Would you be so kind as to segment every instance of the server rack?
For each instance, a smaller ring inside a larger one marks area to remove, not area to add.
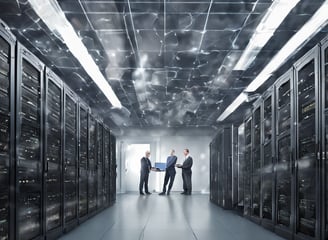
[[[235,198],[234,190],[237,189],[237,185],[235,168],[235,164],[237,160],[236,155],[236,150],[235,146],[236,144],[235,140],[236,138],[237,130],[235,126],[231,124],[222,128],[222,158],[223,168],[225,172],[223,176],[223,184],[224,182],[223,189],[223,207],[227,209],[232,209],[234,206],[234,196]]]
[[[116,161],[116,137],[111,132],[110,135],[110,143],[111,149],[110,168],[110,205],[114,204],[114,203],[116,200],[116,177],[117,175],[116,170],[117,166]]]
[[[320,127],[319,132],[321,132],[321,140],[322,138],[320,149],[321,155],[320,153],[321,161],[320,166],[321,170],[322,194],[323,192],[321,201],[322,205],[322,209],[320,214],[321,220],[320,225],[322,226],[321,233],[322,239],[328,240],[328,171],[327,173],[328,168],[327,164],[328,152],[328,93],[327,95],[328,89],[328,36],[321,43],[322,47],[321,48],[321,62],[322,76],[321,85],[319,85],[319,89],[321,89],[321,112]]]
[[[251,178],[251,193],[252,191],[251,198],[252,220],[259,223],[260,217],[261,201],[260,203],[261,195],[261,131],[261,118],[262,112],[261,103],[262,99],[260,97],[254,104],[253,116],[252,137],[253,141],[252,142]]]
[[[96,125],[95,118],[91,115],[89,115],[89,144],[88,165],[88,214],[91,214],[95,212],[97,207],[97,180],[96,157],[97,151],[96,146]]]
[[[14,129],[14,112],[15,82],[14,76],[15,72],[15,52],[15,45],[16,39],[11,33],[6,30],[6,26],[0,19],[0,103],[1,101],[0,110],[0,239],[6,240],[14,238],[15,231],[14,226],[14,207],[13,205],[14,193],[11,187],[15,180],[14,167]]]
[[[104,195],[103,188],[104,168],[103,163],[104,165],[103,156],[103,124],[98,120],[96,121],[97,131],[97,156],[96,160],[97,164],[96,163],[97,177],[97,208],[98,210],[102,208],[103,206],[103,199]]]
[[[88,212],[88,148],[89,144],[88,143],[89,136],[88,129],[88,114],[89,110],[85,103],[80,102],[79,105],[79,215],[79,222],[86,220]]]
[[[295,163],[296,167],[295,175],[296,177],[296,184],[295,215],[296,219],[295,221],[296,239],[313,238],[320,235],[318,223],[320,221],[318,212],[320,208],[319,205],[319,175],[318,160],[317,155],[319,143],[318,124],[318,106],[319,62],[319,48],[315,47],[295,63],[295,94],[295,111],[296,133]]]
[[[250,216],[251,214],[251,190],[252,192],[251,185],[251,168],[252,148],[252,136],[251,132],[252,128],[252,116],[250,116],[246,118],[245,123],[245,145],[244,166],[243,172],[244,182],[244,215],[246,216]]]
[[[219,132],[217,138],[217,145],[218,153],[217,157],[218,164],[218,190],[217,188],[218,194],[218,204],[219,206],[223,206],[224,191],[223,184],[224,186],[223,180],[225,172],[223,164],[222,147],[221,149],[222,143],[222,134],[223,133]]]
[[[293,100],[292,96],[293,90],[293,71],[291,69],[278,79],[275,85],[275,89],[277,98],[276,117],[277,115],[276,128],[276,156],[277,158],[275,166],[276,188],[276,200],[275,198],[276,209],[275,216],[276,214],[275,230],[277,233],[289,239],[292,239],[292,230],[293,228],[291,219],[293,215],[293,196],[292,192],[293,180],[292,176],[294,169],[292,155],[292,133],[291,129],[293,128],[292,120],[293,116],[292,112]]]
[[[245,125],[243,122],[238,128],[238,175],[238,203],[237,208],[244,208],[244,175],[245,161],[244,157],[245,149],[245,134],[244,136],[245,130]]]
[[[43,148],[41,143],[43,142],[43,129],[41,126],[43,119],[41,112],[43,108],[43,90],[43,73],[44,65],[31,53],[20,44],[18,42],[17,47],[17,81],[16,104],[17,115],[16,124],[16,154],[17,158],[16,167],[16,239],[24,240],[41,238],[43,233],[42,224],[42,211],[43,207],[42,198],[42,183],[43,178],[42,174],[43,166],[42,162],[43,156]]]
[[[275,162],[274,158],[275,152],[275,140],[274,142],[275,132],[274,123],[275,121],[274,106],[275,101],[274,88],[270,87],[263,95],[262,108],[263,109],[262,114],[262,140],[261,149],[262,147],[261,162],[262,167],[261,174],[261,179],[262,183],[261,190],[261,222],[263,226],[272,230],[273,230],[273,227],[275,207],[274,201],[275,197],[275,186],[273,169]]]
[[[104,128],[104,133],[103,131],[104,137],[104,144],[103,142],[104,150],[104,173],[103,184],[104,182],[103,189],[103,194],[104,192],[103,199],[104,205],[105,207],[109,206],[110,182],[110,154],[111,150],[110,145],[110,131],[105,125]]]
[[[210,144],[210,199],[213,203],[218,204],[218,156],[217,139],[217,135]]]
[[[64,187],[63,185],[64,193],[64,222],[66,230],[77,224],[78,195],[78,157],[77,152],[78,146],[77,131],[78,127],[77,122],[77,97],[72,90],[65,86],[64,91],[64,137],[65,135],[64,144],[64,160],[63,164],[64,174]]]
[[[63,87],[62,82],[50,69],[46,68],[44,82],[45,87],[44,102],[45,100],[44,119],[45,123],[44,134],[44,180],[43,197],[45,221],[45,228],[47,239],[56,238],[61,234],[63,224],[62,219],[62,143],[62,129],[61,125],[63,121],[62,117]]]
[[[238,128],[234,125],[232,123],[230,132],[231,138],[231,143],[230,141],[231,148],[230,157],[229,155],[228,159],[231,163],[231,168],[232,176],[231,180],[232,204],[232,208],[239,210],[238,209],[238,181],[239,183],[238,174],[239,163],[238,152]]]

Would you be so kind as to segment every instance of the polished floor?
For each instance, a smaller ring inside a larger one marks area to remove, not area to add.
[[[190,196],[185,196],[178,193],[173,193],[169,196],[161,196],[154,193],[149,196],[140,196],[136,194],[126,194],[118,195],[117,200],[114,206],[102,212],[78,227],[61,238],[63,240],[151,240],[264,240],[278,240],[282,239],[275,234],[230,211],[224,210],[209,202],[209,195],[194,194]]]

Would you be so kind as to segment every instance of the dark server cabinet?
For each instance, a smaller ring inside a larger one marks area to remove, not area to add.
[[[223,207],[227,209],[231,209],[236,206],[233,205],[235,196],[235,189],[237,189],[237,181],[236,176],[237,174],[235,170],[237,160],[236,153],[236,144],[237,128],[233,125],[227,125],[222,130],[222,143],[221,147],[224,151],[221,151],[222,155],[222,163],[224,171],[223,178]]]
[[[276,93],[277,99],[276,114],[277,118],[276,125],[276,143],[277,151],[276,156],[277,158],[275,167],[276,181],[276,197],[275,201],[277,207],[276,212],[276,222],[275,231],[279,234],[287,238],[292,238],[292,232],[291,220],[292,212],[292,171],[293,167],[292,156],[292,142],[291,138],[292,118],[291,106],[293,106],[292,101],[292,93],[293,71],[290,70],[276,81]]]
[[[237,207],[241,209],[242,208],[243,210],[244,204],[244,177],[245,161],[244,157],[246,156],[244,155],[245,149],[245,134],[244,136],[245,130],[245,125],[243,122],[238,128],[238,175],[238,203]]]
[[[252,117],[250,117],[245,120],[245,148],[244,163],[244,167],[242,175],[243,175],[244,183],[244,215],[246,216],[250,216],[251,214],[251,172],[252,144],[252,136],[251,132],[252,128]]]
[[[103,188],[104,168],[103,163],[104,165],[103,156],[103,124],[98,121],[96,122],[97,128],[97,167],[96,165],[97,173],[97,208],[100,209],[103,207],[103,197],[104,195]]]
[[[88,113],[89,111],[87,106],[81,103],[79,105],[79,219],[82,221],[86,219],[88,212],[88,135],[89,137],[88,130]]]
[[[252,206],[252,215],[253,217],[258,218],[260,217],[260,206],[261,184],[261,114],[261,107],[260,103],[261,99],[259,99],[255,104],[254,108],[253,117],[253,125],[252,158],[252,165],[251,174],[252,188],[251,186],[252,192],[252,198],[251,202]],[[255,220],[254,218],[252,219]]]
[[[67,87],[65,87],[64,92],[64,134],[65,138],[64,143],[65,148],[64,155],[64,161],[63,165],[64,173],[64,217],[65,229],[71,227],[70,225],[75,224],[77,219],[78,199],[78,174],[77,147],[78,143],[77,134],[77,98],[75,94]]]
[[[44,159],[44,192],[43,196],[44,200],[45,222],[45,226],[47,238],[54,238],[61,234],[63,225],[62,222],[62,129],[61,125],[62,121],[62,113],[63,91],[62,81],[52,72],[48,69],[46,69],[45,76],[45,117],[45,126],[44,131],[45,135]]]
[[[238,209],[238,193],[239,189],[238,188],[239,176],[238,172],[239,168],[238,147],[238,127],[237,127],[233,125],[231,126],[233,127],[231,132],[232,136],[232,138],[231,145],[232,143],[231,150],[231,156],[232,174],[232,182],[231,186],[232,196],[232,207],[236,209]]]
[[[273,88],[268,89],[266,93],[263,96],[262,109],[263,107],[262,128],[262,145],[261,143],[262,152],[261,157],[262,167],[261,174],[262,172],[261,199],[261,211],[262,225],[271,228],[273,228],[274,199],[274,180],[273,167],[274,163],[273,158],[275,150],[274,145],[274,113],[273,109],[274,99],[274,93]]]
[[[5,26],[0,20],[0,103],[1,101],[0,108],[0,239],[5,240],[14,238],[14,225],[12,213],[14,212],[14,207],[12,204],[12,193],[10,187],[14,180],[13,158],[14,140],[14,87],[15,81],[14,77],[15,65],[14,59],[15,39],[11,34],[5,30]]]
[[[328,239],[328,161],[328,119],[328,37],[322,41],[321,61],[322,71],[322,79],[321,81],[322,85],[320,86],[321,92],[321,98],[322,108],[321,115],[322,113],[321,122],[322,122],[320,131],[322,135],[321,137],[322,141],[321,150],[322,166],[321,164],[322,170],[322,178],[323,187],[322,191],[323,201],[322,199],[324,213],[323,211],[321,215],[322,219],[321,223],[322,227],[322,238],[326,240]]]
[[[117,166],[116,161],[116,138],[111,132],[110,137],[111,154],[110,163],[110,204],[112,205],[116,200],[116,177],[117,175],[116,170]]]
[[[111,150],[110,145],[110,132],[108,128],[104,127],[103,133],[104,137],[104,144],[103,142],[104,150],[104,163],[103,186],[103,201],[105,206],[107,207],[109,204],[110,184],[110,154]]]
[[[223,160],[222,151],[223,151],[222,146],[222,134],[223,133],[219,132],[217,138],[217,150],[218,172],[218,200],[217,204],[220,206],[223,206],[224,191],[223,184],[224,186],[223,180],[225,172],[223,164]]]
[[[218,204],[218,155],[217,138],[216,136],[210,144],[210,199],[213,203]]]
[[[16,238],[21,240],[38,238],[42,236],[42,178],[43,165],[42,163],[43,147],[42,149],[43,138],[42,118],[43,100],[42,92],[43,86],[43,73],[44,65],[32,54],[21,45],[17,43],[17,81],[16,108],[17,112],[16,129],[16,157],[17,155],[16,165]]]
[[[89,115],[89,144],[88,165],[88,208],[89,214],[94,213],[97,207],[97,166],[96,157],[97,153],[96,142],[96,123],[95,118],[91,115]]]
[[[319,52],[316,46],[295,64],[296,74],[295,85],[296,111],[296,124],[297,128],[296,135],[296,213],[296,233],[301,237],[308,236],[315,237],[319,234],[317,220],[317,208],[319,205],[319,198],[318,191],[319,193],[318,172],[317,156],[318,136],[317,130],[318,110],[318,91],[317,89],[319,68],[318,63]]]

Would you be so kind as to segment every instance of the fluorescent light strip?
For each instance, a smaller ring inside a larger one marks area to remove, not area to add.
[[[218,121],[222,121],[237,109],[247,98],[247,94],[246,94],[243,92],[230,104],[220,116],[217,120]]]
[[[257,55],[272,36],[276,30],[289,13],[295,6],[300,0],[277,0],[274,1],[257,27],[247,46],[239,60],[237,64],[235,65],[234,70],[246,70],[256,57]]]
[[[98,67],[88,52],[87,48],[84,45],[75,32],[72,26],[68,21],[65,16],[65,15],[58,4],[56,0],[29,0],[30,4],[34,10],[48,27],[52,31],[56,34],[59,34],[70,51],[80,63],[85,70],[91,78],[96,84],[115,108],[121,108],[122,106],[119,100],[109,84],[100,71]]]
[[[269,63],[261,72],[248,86],[245,90],[245,92],[253,92],[257,90],[272,74],[275,71],[299,48],[303,46],[317,33],[328,23],[328,0],[326,0],[322,5],[305,25],[287,42],[284,46],[273,58]],[[227,117],[241,105],[244,101],[238,101],[234,100],[228,107],[219,117],[216,121],[223,121]],[[242,92],[236,99],[247,99],[242,96],[246,94]]]
[[[261,72],[248,86],[245,91],[248,92],[253,92],[257,90],[272,74],[275,71],[300,47],[306,43],[328,23],[328,0],[326,0],[323,4],[305,25],[292,37],[264,68]]]

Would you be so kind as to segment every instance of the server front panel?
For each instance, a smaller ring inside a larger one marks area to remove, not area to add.
[[[272,98],[272,94],[263,101],[263,148],[262,173],[262,188],[261,186],[262,192],[262,218],[272,220],[273,211],[272,206],[273,206],[272,197],[272,190],[274,176],[273,175],[273,164],[272,141],[273,117]]]
[[[317,107],[315,90],[316,84],[316,59],[313,52],[311,55],[309,60],[305,59],[305,65],[302,58],[302,66],[297,69],[296,81],[297,101],[297,121],[296,121],[298,129],[297,134],[297,196],[297,205],[297,217],[296,222],[297,232],[314,237],[316,228],[316,210],[317,200],[316,193],[317,187],[316,178],[317,174],[316,133],[316,107]]]
[[[17,161],[16,165],[17,169],[16,177],[17,185],[17,191],[16,204],[17,214],[16,218],[17,226],[17,239],[22,240],[36,238],[42,236],[42,173],[43,169],[42,158],[42,131],[41,126],[42,122],[41,115],[41,102],[42,76],[43,66],[35,60],[35,62],[30,62],[31,55],[20,46],[18,55],[19,65],[17,68],[17,73],[19,80],[17,98],[17,110],[18,114],[17,125]]]
[[[86,216],[88,212],[88,110],[82,106],[80,106],[79,117],[80,124],[79,145],[79,216],[80,218]]]
[[[62,87],[52,77],[48,76],[46,83],[46,108],[45,113],[46,125],[45,130],[46,134],[45,145],[45,165],[44,169],[45,181],[45,204],[46,230],[47,232],[62,226],[62,130],[61,126],[62,120]]]
[[[96,139],[96,122],[94,117],[90,115],[89,122],[89,144],[88,165],[88,207],[89,213],[92,213],[96,211],[97,205],[97,164],[96,160],[97,156]]]
[[[251,172],[252,186],[252,216],[259,217],[260,217],[260,205],[261,183],[261,108],[259,105],[255,110],[253,114],[253,136],[252,149],[253,153],[252,158],[252,168]]]
[[[252,147],[252,137],[251,130],[252,122],[252,118],[248,118],[245,122],[245,146],[244,165],[243,174],[242,174],[244,178],[244,215],[246,215],[250,216],[251,214],[251,185],[251,167]]]
[[[10,172],[12,164],[11,149],[13,143],[10,139],[12,138],[12,121],[14,113],[12,112],[13,107],[10,99],[14,97],[12,93],[13,83],[13,77],[14,65],[11,60],[13,53],[13,49],[14,43],[4,35],[8,33],[2,33],[0,30],[0,103],[1,101],[0,110],[0,239],[9,239],[10,235],[10,225],[9,221],[10,217],[10,183],[11,185],[10,176],[11,176]]]
[[[78,190],[77,173],[78,168],[77,167],[78,162],[77,161],[77,108],[76,97],[72,94],[65,92],[65,106],[64,110],[65,116],[65,124],[64,122],[65,130],[65,141],[64,164],[64,219],[66,224],[73,220],[77,218],[78,197],[77,190]]]

